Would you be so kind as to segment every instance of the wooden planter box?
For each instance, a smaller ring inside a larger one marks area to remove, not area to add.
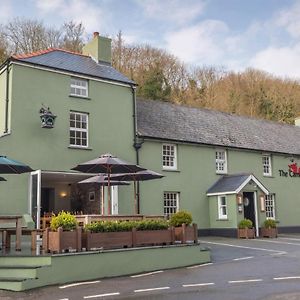
[[[108,232],[92,233],[89,231],[82,233],[82,247],[87,249],[85,250],[90,250],[93,248],[105,248],[103,249],[117,248],[132,247],[132,233],[131,231],[125,232]]]
[[[56,231],[51,231],[50,228],[46,228],[46,229],[43,236],[43,247],[46,252],[55,252],[60,253],[67,250],[73,249],[77,251],[81,251],[81,237],[82,229],[80,228],[75,229],[77,230],[69,231],[64,231],[61,227]]]
[[[250,228],[246,228],[244,229],[238,229],[238,238],[244,238],[248,239],[256,237],[255,236],[255,230],[254,228],[248,229]]]
[[[134,229],[132,231],[133,246],[152,245],[160,245],[173,244],[175,239],[174,231],[173,227],[165,230],[146,230],[138,231]]]
[[[276,228],[261,228],[260,235],[261,233],[261,237],[276,238],[277,238],[278,234],[278,229]]]
[[[175,227],[175,240],[177,241],[181,241],[181,243],[185,243],[188,241],[192,241],[193,243],[197,243],[198,241],[198,235],[197,224],[193,224],[192,226],[187,226],[184,224],[183,223],[181,227]]]

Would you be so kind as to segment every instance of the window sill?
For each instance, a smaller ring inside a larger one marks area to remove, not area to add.
[[[224,218],[220,219],[215,220],[217,221],[229,221],[229,219],[227,218]]]
[[[88,147],[81,147],[69,145],[68,148],[70,149],[85,150],[90,150],[88,151],[94,150],[92,148]]]
[[[180,170],[176,169],[162,169],[162,171],[171,172],[180,172]]]
[[[216,175],[227,175],[229,173],[227,172],[216,172]]]
[[[263,174],[264,177],[270,178],[274,178],[274,176],[272,175]]]
[[[89,97],[82,96],[69,94],[69,97],[74,98],[86,100],[91,100],[91,98]]]

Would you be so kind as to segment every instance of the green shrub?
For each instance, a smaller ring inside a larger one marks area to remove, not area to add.
[[[142,221],[136,222],[136,227],[134,227],[138,230],[160,230],[167,229],[169,226],[168,222],[165,220],[144,220],[146,221]]]
[[[277,226],[276,221],[273,219],[266,219],[264,222],[264,227],[267,228],[276,228]]]
[[[249,229],[253,228],[253,224],[251,220],[247,219],[244,219],[240,221],[238,225],[239,230],[240,229],[244,229],[249,228]]]
[[[51,230],[56,231],[60,227],[62,227],[64,231],[69,231],[73,230],[77,227],[78,223],[74,215],[70,214],[72,213],[61,211],[57,216],[53,216],[51,220],[50,225]]]
[[[85,230],[89,230],[94,233],[103,232],[118,232],[131,231],[134,227],[138,230],[154,230],[167,229],[169,225],[167,221],[163,220],[146,220],[142,221],[103,221],[91,222],[93,223],[85,225]]]
[[[192,222],[192,217],[191,213],[190,213],[186,211],[180,211],[172,215],[170,221],[170,225],[173,226],[177,227],[183,225],[181,224],[186,224],[187,226],[191,224]]]

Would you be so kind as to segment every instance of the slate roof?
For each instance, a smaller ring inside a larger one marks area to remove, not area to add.
[[[202,144],[218,146],[238,148],[256,150],[266,152],[274,152],[295,155],[300,155],[300,127],[263,120],[240,116],[217,111],[205,109],[193,108],[155,100],[148,100],[138,99],[137,104],[137,114],[138,134],[143,137]]]
[[[268,189],[252,174],[233,174],[231,175],[225,175],[223,176],[219,179],[208,189],[207,194],[207,195],[216,194],[229,194],[237,192],[239,193],[240,191],[247,183],[252,181],[257,184],[259,188],[260,188],[266,192],[269,193]]]
[[[12,57],[12,60],[41,66],[53,69],[86,75],[98,78],[110,80],[124,83],[129,84],[136,84],[115,69],[108,63],[100,62],[98,63],[90,57],[85,55],[60,49],[55,49],[51,48],[43,51],[39,51],[34,53],[22,55],[16,55]]]
[[[251,174],[238,174],[234,175],[228,175],[222,176],[219,180],[215,182],[213,186],[212,186],[207,190],[207,194],[222,193],[230,192],[235,191],[248,179]]]

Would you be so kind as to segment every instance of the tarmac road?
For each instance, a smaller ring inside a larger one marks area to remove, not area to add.
[[[107,279],[96,280],[91,282],[75,283],[62,286],[53,286],[22,293],[0,292],[0,300],[21,299],[65,300],[90,299],[168,299],[239,300],[250,300],[254,299],[275,300],[291,300],[300,299],[300,235],[282,235],[277,239],[266,239],[242,240],[225,238],[207,237],[201,239],[201,246],[211,247],[212,253],[212,264],[202,265],[170,270],[160,270],[150,273]]]

